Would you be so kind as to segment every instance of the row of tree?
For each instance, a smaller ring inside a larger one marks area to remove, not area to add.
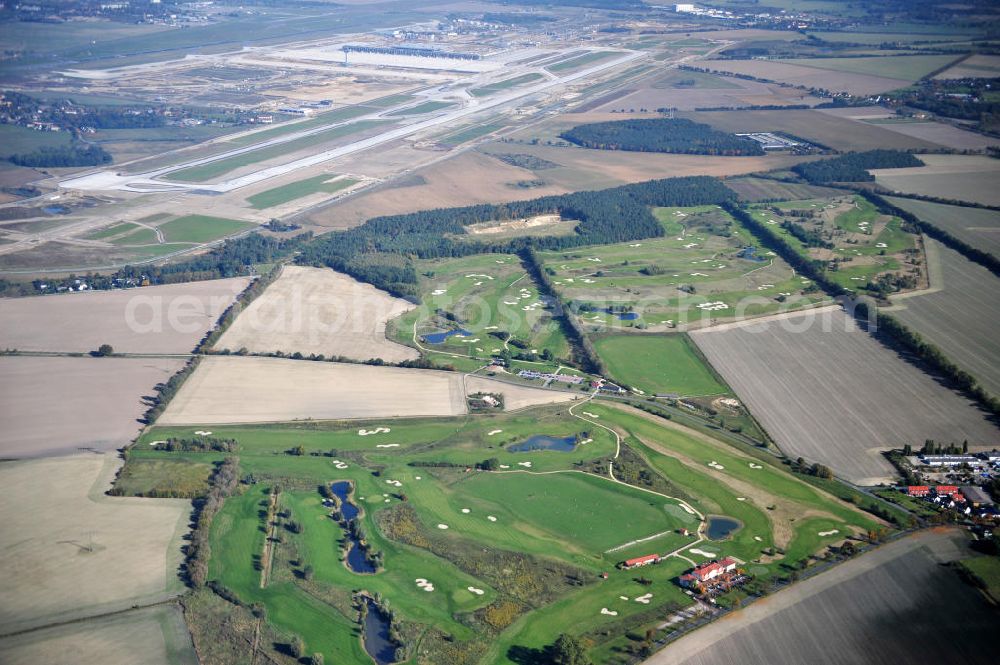
[[[204,499],[195,501],[195,527],[192,533],[190,542],[186,549],[186,558],[185,569],[188,582],[192,587],[200,587],[206,585],[208,572],[208,562],[211,554],[209,536],[212,519],[221,507],[224,500],[236,491],[239,481],[239,457],[227,457],[217,468],[211,479],[208,492]]]
[[[754,140],[713,129],[709,125],[685,119],[655,118],[602,122],[579,125],[561,133],[560,137],[575,144],[589,148],[649,152],[737,156],[766,154],[760,144]]]

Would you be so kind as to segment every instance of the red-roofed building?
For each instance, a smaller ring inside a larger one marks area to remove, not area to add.
[[[952,495],[958,493],[959,490],[957,486],[946,485],[936,486],[935,490],[938,496]]]
[[[732,572],[736,569],[737,565],[736,561],[729,557],[724,558],[724,559],[706,564],[695,568],[690,574],[693,578],[699,582],[707,582],[723,574]]]
[[[907,495],[913,497],[925,497],[929,495],[930,491],[930,486],[907,486],[906,491]]]
[[[626,570],[647,565],[659,563],[663,557],[657,554],[651,554],[627,560],[622,563],[621,567]]]

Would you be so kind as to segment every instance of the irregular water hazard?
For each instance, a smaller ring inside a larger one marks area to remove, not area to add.
[[[554,437],[546,435],[535,435],[523,442],[509,446],[507,450],[511,452],[526,452],[546,450],[565,452],[573,451],[576,447],[577,439],[576,435],[564,437]]]
[[[339,498],[342,520],[342,524],[346,525],[345,536],[349,542],[346,560],[346,564],[351,571],[358,573],[372,574],[376,572],[376,568],[368,558],[366,550],[349,527],[351,522],[359,516],[360,510],[350,497],[352,486],[349,481],[341,481],[331,484],[331,490]]]
[[[724,516],[709,515],[706,528],[706,536],[711,540],[724,540],[729,538],[737,531],[744,526],[740,521],[733,518]]]
[[[612,315],[623,321],[630,321],[639,319],[639,314],[635,312],[629,311],[618,311],[610,309],[605,309],[604,312],[608,314]]]
[[[440,344],[445,342],[449,337],[454,336],[469,337],[472,333],[463,329],[452,330],[427,334],[422,336],[423,342],[430,344]]]
[[[389,665],[397,661],[395,657],[397,645],[390,639],[390,620],[386,615],[370,597],[365,597],[367,611],[363,624],[363,645],[366,651],[378,665]]]

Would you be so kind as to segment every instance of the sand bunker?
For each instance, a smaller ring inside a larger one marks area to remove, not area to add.
[[[400,446],[400,444],[396,443],[392,443],[394,444],[378,444],[377,443],[376,448],[395,448]]]
[[[359,429],[358,434],[360,436],[365,436],[382,433],[389,433],[391,430],[387,427],[378,427],[372,430],[363,429]]]
[[[449,529],[449,526],[445,524],[441,523],[440,522],[437,526],[438,529],[445,530]]]
[[[715,558],[718,554],[708,551],[697,548],[690,548],[689,552],[703,556],[707,558]]]
[[[818,532],[818,535],[822,537],[831,536],[839,533],[839,529],[833,529],[835,530],[823,531]]]
[[[467,590],[477,595],[482,595],[486,592],[482,589],[481,589],[471,586],[467,586]]]
[[[616,611],[612,611],[607,608],[602,608],[600,612],[603,615],[614,616],[618,616],[618,612]]]
[[[649,604],[651,599],[654,595],[652,593],[648,593],[634,599],[636,603]]]

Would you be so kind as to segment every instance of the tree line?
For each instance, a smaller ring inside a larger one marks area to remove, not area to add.
[[[766,154],[760,144],[754,140],[713,129],[709,125],[685,119],[654,118],[602,122],[579,125],[561,133],[559,137],[583,147],[609,150],[736,156]]]
[[[912,154],[903,151],[879,149],[863,152],[850,153],[833,158],[798,164],[791,170],[812,184],[835,182],[872,182],[876,178],[869,173],[867,169],[917,167],[925,165]]]
[[[416,301],[420,298],[416,287],[418,278],[410,257],[423,259],[466,256],[490,252],[517,253],[527,247],[549,250],[560,250],[585,245],[617,243],[664,235],[663,227],[650,211],[650,206],[687,206],[722,203],[734,200],[736,195],[714,177],[694,176],[656,180],[602,190],[579,192],[500,204],[487,204],[432,210],[374,218],[350,230],[326,234],[302,246],[298,260],[301,264],[331,267],[396,295]],[[475,240],[465,232],[465,227],[477,223],[527,218],[546,214],[557,214],[566,219],[579,220],[574,234],[566,236],[521,237],[496,241]]]
[[[34,152],[14,154],[7,159],[12,163],[19,166],[37,168],[51,168],[93,166],[112,163],[112,155],[98,145],[75,143],[65,146],[40,148]]]
[[[189,584],[194,587],[200,587],[206,585],[208,573],[208,563],[211,553],[209,541],[211,522],[214,516],[222,506],[224,500],[236,491],[239,481],[239,457],[227,457],[217,468],[210,481],[208,492],[204,499],[195,501],[195,527],[192,533],[190,542],[186,549],[185,571]]]

